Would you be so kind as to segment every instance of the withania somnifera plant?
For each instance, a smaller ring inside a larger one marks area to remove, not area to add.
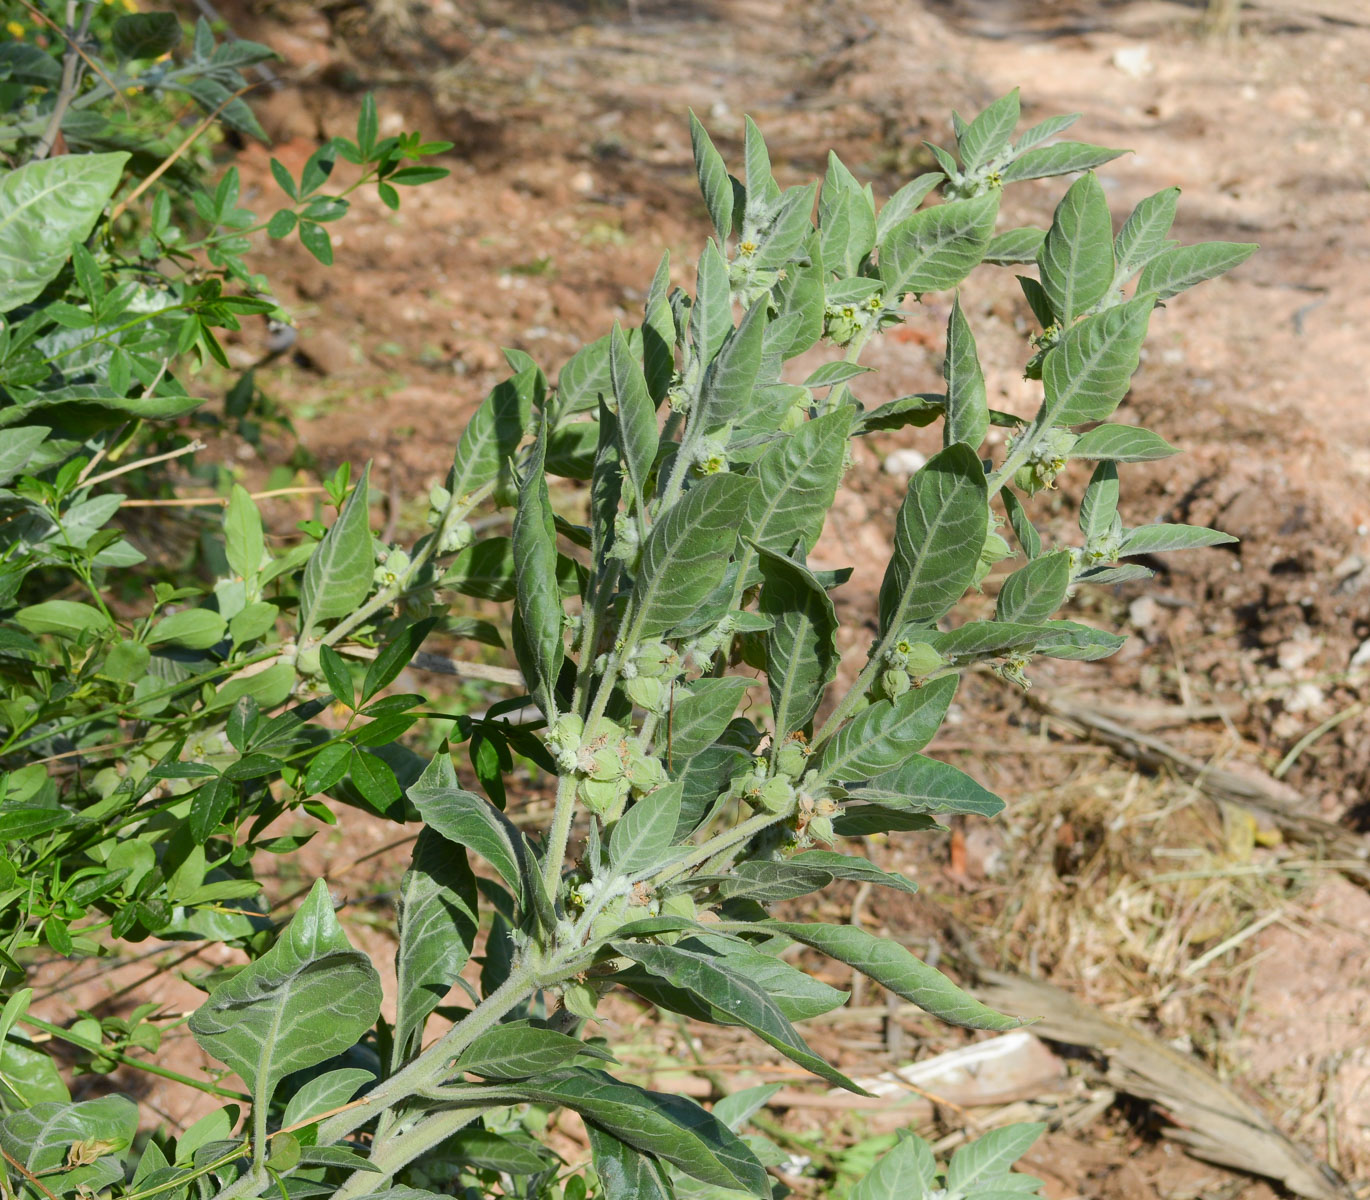
[[[195,691],[183,710],[189,726],[225,735],[203,769],[185,763],[183,745],[155,766],[227,879],[235,878],[233,806],[256,796],[245,780],[281,780],[265,813],[327,795],[424,824],[399,893],[394,1022],[378,1022],[383,992],[375,966],[348,942],[321,882],[271,945],[234,934],[260,956],[212,990],[189,1024],[200,1045],[248,1085],[251,1118],[226,1110],[178,1141],[153,1140],[123,1182],[138,1110],[123,1098],[12,1106],[0,1142],[26,1168],[9,1176],[16,1194],[106,1189],[127,1199],[281,1196],[419,1200],[422,1196],[773,1197],[778,1151],[741,1128],[772,1091],[758,1088],[705,1108],[617,1080],[610,1050],[580,1033],[616,987],[686,1018],[740,1027],[830,1085],[861,1089],[809,1047],[796,1026],[846,999],[780,954],[798,941],[950,1023],[991,1031],[1014,1027],[899,944],[856,927],[774,916],[771,908],[848,879],[910,892],[915,884],[853,851],[852,840],[875,832],[936,831],[947,814],[994,815],[1003,804],[965,773],[925,754],[967,670],[981,665],[1026,685],[1036,658],[1101,659],[1123,638],[1055,615],[1079,588],[1145,578],[1137,557],[1231,540],[1186,524],[1127,527],[1119,514],[1119,466],[1175,453],[1157,433],[1115,422],[1156,305],[1244,260],[1253,246],[1170,241],[1177,188],[1143,199],[1116,233],[1095,169],[1122,152],[1057,138],[1074,118],[1053,118],[1020,134],[1016,92],[954,127],[957,149],[880,205],[834,154],[822,183],[780,188],[759,131],[748,121],[739,180],[696,121],[693,158],[714,232],[681,290],[663,258],[636,328],[615,328],[562,366],[555,387],[524,353],[469,421],[445,484],[430,494],[429,532],[409,547],[379,545],[368,527],[366,472],[308,558],[282,565],[265,551],[257,509],[240,489],[229,506],[218,613],[246,627],[216,651],[239,685],[227,702]],[[991,410],[967,308],[953,295],[946,334],[945,389],[865,409],[859,402],[862,350],[926,295],[953,292],[982,264],[1015,270],[1039,328],[1023,358],[1043,397],[1030,417]],[[868,656],[839,677],[837,590],[849,574],[808,565],[857,437],[940,421],[943,445],[912,478],[895,517]],[[485,796],[462,787],[446,750],[423,765],[395,742],[423,713],[423,696],[382,694],[450,609],[451,592],[510,603],[504,628],[527,692],[454,722],[453,741],[466,740]],[[1005,1173],[1039,1131],[1020,1126],[963,1149],[941,1176],[925,1144],[906,1137],[851,1194],[857,1200],[1035,1194],[1036,1181]],[[1079,504],[1079,538],[1048,545],[1032,522],[1033,496],[1065,477],[1073,459],[1094,464]],[[997,229],[1002,190],[1018,181],[1073,174],[1048,229]],[[556,803],[545,829],[506,816],[504,778],[516,751],[547,773]],[[574,1176],[528,1132],[553,1107],[575,1109],[588,1127],[593,1169]],[[353,715],[343,732],[312,726],[311,694],[332,696]],[[993,619],[957,621],[958,601],[981,587],[998,588]],[[833,353],[802,376],[786,364],[822,345]],[[506,533],[488,534],[491,509],[511,514]],[[479,983],[458,980],[478,946]],[[1008,431],[1001,450],[986,449],[992,424]],[[294,691],[298,707],[267,718]]]

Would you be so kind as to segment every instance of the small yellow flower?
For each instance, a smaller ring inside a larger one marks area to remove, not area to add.
[[[136,0],[122,0],[124,8],[131,13],[138,11],[137,7]]]
[[[17,21],[10,20],[6,25],[6,29],[12,37],[18,40],[22,40],[26,31],[25,27]]]

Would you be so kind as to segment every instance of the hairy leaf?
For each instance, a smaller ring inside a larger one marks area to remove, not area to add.
[[[1091,173],[1083,176],[1070,187],[1058,205],[1037,259],[1041,282],[1058,319],[1067,326],[1078,316],[1092,307],[1108,290],[1114,275],[1113,234],[1107,201],[1098,178]]]
[[[907,292],[922,293],[948,289],[961,282],[982,259],[992,237],[999,201],[999,191],[993,190],[972,199],[954,201],[916,212],[889,231],[882,243],[879,270],[890,296],[901,296]]]
[[[864,710],[842,727],[822,746],[817,759],[817,766],[823,778],[839,782],[865,780],[896,767],[930,741],[940,726],[957,688],[960,676],[953,674],[934,679],[923,687],[906,692],[893,702],[879,702]]]
[[[760,551],[760,567],[763,583],[759,610],[774,622],[766,638],[766,673],[771,696],[775,738],[777,748],[789,734],[805,729],[817,710],[825,690],[834,677],[841,660],[836,640],[838,620],[831,598],[810,571],[802,563],[765,549]]]
[[[858,789],[852,789],[853,796],[882,806],[922,813],[969,814],[991,817],[1004,810],[1004,802],[961,770],[946,763],[915,753],[893,770],[876,775]]]
[[[368,500],[370,463],[344,504],[336,521],[316,547],[305,568],[300,593],[298,629],[301,636],[308,636],[319,622],[348,615],[361,605],[371,591],[373,563],[372,537],[369,526]]]

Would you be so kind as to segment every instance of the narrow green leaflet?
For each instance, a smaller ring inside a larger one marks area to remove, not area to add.
[[[336,919],[326,885],[320,879],[270,951],[212,991],[203,1005],[193,1014],[188,1025],[201,1048],[236,1072],[251,1088],[256,1103],[266,1104],[277,1083],[287,1074],[316,1065],[351,1047],[373,1024],[380,1012],[381,988],[379,977],[367,956],[353,949]]]
[[[763,221],[780,197],[780,190],[773,177],[769,155],[763,136],[750,115],[744,115],[744,159],[747,221],[756,223]]]
[[[689,332],[700,366],[707,365],[718,353],[725,340],[733,331],[732,305],[728,264],[716,243],[709,241],[701,253],[698,262],[696,281],[696,296],[690,313]]]
[[[562,1105],[580,1113],[588,1122],[602,1128],[628,1144],[675,1165],[693,1177],[726,1188],[734,1188],[754,1197],[770,1196],[769,1177],[745,1143],[693,1101],[678,1096],[652,1092],[619,1081],[600,1071],[572,1068],[557,1078],[521,1088],[530,1099]]]
[[[961,770],[941,761],[915,753],[895,769],[874,776],[859,789],[852,789],[852,796],[886,807],[927,814],[974,814],[990,818],[1004,810],[1004,802]]]
[[[98,218],[117,187],[129,154],[115,153],[61,155],[29,163],[0,175],[0,313],[7,313],[36,298],[64,266],[74,247],[88,238]]]
[[[1138,527],[1127,531],[1119,557],[1126,557],[1235,543],[1238,539],[1226,533],[1204,527],[1181,524],[1157,524]]]
[[[946,383],[944,445],[963,443],[973,449],[978,449],[988,430],[990,422],[984,376],[979,362],[976,344],[957,295],[954,299],[947,330],[947,347],[943,365],[943,376]]]
[[[797,431],[769,446],[753,465],[748,475],[757,485],[749,500],[744,524],[750,544],[781,554],[787,554],[801,540],[807,552],[815,543],[840,483],[844,456],[855,409],[848,407],[804,423]],[[755,552],[749,548],[743,558],[749,562]]]
[[[690,683],[688,694],[682,689],[678,692],[665,726],[665,737],[673,759],[684,760],[712,746],[723,733],[749,686],[754,686],[757,681],[741,676],[726,676],[719,678],[702,678]]]
[[[895,297],[911,292],[918,294],[948,289],[961,282],[982,259],[993,235],[1000,194],[996,189],[975,198],[949,202],[916,212],[889,231],[882,242],[879,271],[889,294]]]
[[[928,1200],[932,1195],[937,1172],[934,1157],[929,1147],[921,1139],[907,1138],[900,1141],[879,1159],[874,1167],[852,1190],[849,1200]]]
[[[964,170],[974,171],[1008,149],[1020,117],[1019,89],[1015,89],[991,104],[974,119],[958,137],[958,148]]]
[[[19,609],[12,618],[31,634],[51,634],[74,639],[87,632],[112,632],[114,627],[108,615],[92,606],[73,601],[51,600]]]
[[[727,338],[707,369],[697,412],[691,415],[691,427],[705,434],[715,432],[725,424],[738,422],[744,414],[756,384],[761,363],[763,339],[768,321],[770,299],[768,294],[757,301],[744,316],[740,324]]]
[[[477,887],[464,851],[432,829],[422,829],[414,848],[410,867],[401,881],[398,898],[398,944],[395,955],[397,1007],[393,1035],[396,1064],[405,1060],[420,1040],[426,1017],[443,1001],[469,957],[479,924]],[[433,762],[444,763],[456,782],[450,761],[444,755]]]
[[[226,556],[231,569],[251,587],[255,586],[265,552],[265,544],[261,516],[249,493],[239,484],[234,483],[225,513],[224,522]]]
[[[753,266],[759,270],[776,270],[783,267],[801,253],[803,245],[813,231],[812,216],[817,185],[812,183],[787,189],[783,198],[758,232],[759,243],[752,260]]]
[[[644,498],[647,494],[647,480],[658,451],[658,434],[655,409],[641,367],[632,353],[621,329],[616,325],[611,335],[610,352],[612,386],[617,408],[616,412],[622,461],[632,488],[638,512],[642,511]]]
[[[997,1181],[999,1177],[1008,1175],[1014,1163],[1024,1155],[1047,1129],[1045,1123],[1023,1123],[992,1130],[976,1140],[956,1150],[948,1165],[946,1185],[949,1191],[965,1193],[973,1188],[980,1188]]]
[[[942,617],[960,600],[973,579],[988,529],[987,488],[983,469],[974,449],[957,443],[942,450],[913,475],[896,520],[894,549],[879,592],[880,634],[911,624],[931,624]]]
[[[877,218],[877,246],[883,246],[890,232],[915,213],[924,199],[947,177],[942,172],[928,172],[918,176],[898,189],[880,209]]]
[[[1080,436],[1070,451],[1070,456],[1076,458],[1122,462],[1139,462],[1160,460],[1180,452],[1162,437],[1149,430],[1123,424],[1110,423],[1099,425]]]
[[[975,1029],[1004,1030],[1019,1027],[1023,1022],[996,1012],[968,995],[938,971],[924,963],[896,941],[876,936],[855,927],[785,922],[769,922],[755,927],[757,931],[781,933],[851,966],[902,998],[949,1023]]]
[[[559,418],[596,410],[600,397],[608,395],[612,387],[609,358],[610,348],[610,334],[581,347],[565,364],[558,375],[556,393]]]
[[[491,1079],[512,1080],[543,1074],[565,1065],[583,1053],[594,1053],[600,1057],[607,1057],[607,1052],[591,1047],[577,1039],[550,1029],[520,1023],[499,1025],[478,1036],[461,1055],[456,1064],[457,1070]]]
[[[1135,372],[1155,298],[1148,293],[1089,317],[1072,326],[1044,359],[1042,375],[1046,400],[1038,419],[1041,428],[1106,420],[1121,401]]]
[[[810,866],[797,866],[790,860],[757,859],[737,863],[727,875],[712,877],[721,898],[745,897],[763,904],[773,904],[822,890],[833,881],[834,877],[828,870]],[[695,876],[696,883],[702,877]]]
[[[765,991],[790,1021],[808,1020],[838,1008],[847,1001],[849,993],[825,984],[808,973],[778,957],[789,944],[787,939],[778,939],[759,945],[737,938],[704,931],[687,940],[691,945],[721,957],[731,970],[751,980]],[[721,1014],[734,1023],[736,1018]]]
[[[632,878],[658,870],[672,846],[681,810],[682,783],[678,780],[660,787],[638,800],[614,825],[609,842],[609,861],[616,875]]]
[[[763,583],[759,609],[775,623],[766,636],[766,670],[772,705],[776,749],[788,735],[805,729],[815,714],[828,684],[834,679],[841,658],[836,639],[838,620],[833,602],[821,584],[802,563],[765,549],[760,551],[760,567]]]
[[[722,581],[755,484],[752,480],[730,474],[720,474],[703,479],[657,521],[644,545],[633,596],[635,636],[656,636],[692,617],[698,606]]]
[[[702,124],[691,111],[690,122],[692,147],[699,186],[719,241],[724,242],[733,231],[733,190],[732,183],[723,160]]]
[[[533,397],[539,373],[537,367],[527,367],[492,389],[470,420],[459,441],[454,456],[450,490],[459,499],[494,481],[521,441],[531,419]]]
[[[155,622],[146,635],[146,644],[151,645],[173,643],[192,649],[205,649],[215,645],[224,638],[228,625],[221,614],[207,609],[189,608],[162,618]]]
[[[344,503],[336,521],[315,549],[306,566],[301,584],[298,629],[301,636],[308,636],[319,622],[348,615],[359,607],[372,590],[373,546],[369,524],[368,501],[370,463]]]
[[[1159,300],[1163,301],[1197,284],[1222,274],[1241,264],[1259,248],[1256,244],[1213,241],[1190,246],[1177,246],[1163,250],[1150,259],[1142,270],[1138,283],[1139,292],[1155,292]]]
[[[790,862],[800,867],[817,868],[828,872],[835,878],[876,884],[909,894],[915,894],[918,890],[916,884],[901,874],[886,872],[865,858],[823,850],[810,850],[794,857]]]
[[[549,718],[556,713],[554,691],[564,654],[563,623],[564,614],[557,575],[556,535],[544,467],[546,432],[544,423],[520,486],[512,533],[516,589],[515,619],[512,624],[514,651],[534,699]]]
[[[912,754],[926,746],[940,727],[959,683],[959,675],[951,674],[933,680],[923,687],[906,692],[893,702],[879,702],[864,710],[837,731],[821,748],[816,763],[823,779],[840,782],[865,780],[896,767]]]
[[[860,804],[847,806],[833,818],[833,830],[837,836],[847,838],[862,838],[875,834],[883,834],[891,832],[944,832],[943,828],[930,816],[905,810],[889,808],[875,804]]]
[[[659,403],[668,391],[675,372],[674,350],[677,332],[669,297],[671,288],[670,275],[670,256],[668,251],[663,253],[649,290],[644,312],[644,322],[641,328],[643,372],[649,394],[654,404]]]
[[[1054,621],[1041,626],[1032,648],[1035,653],[1055,658],[1076,661],[1095,661],[1112,655],[1126,642],[1125,636],[1114,634],[1075,622],[1065,621]]]
[[[1113,234],[1107,200],[1097,177],[1090,172],[1072,184],[1056,208],[1052,223],[1037,258],[1041,283],[1059,320],[1067,326],[1101,299],[1110,286],[1114,275]]]
[[[834,152],[830,151],[827,172],[821,190],[819,212],[820,243],[822,260],[829,270],[843,277],[855,275],[863,258],[873,249],[876,238],[876,217],[859,183]]]
[[[1117,264],[1114,285],[1120,286],[1132,277],[1168,245],[1167,238],[1174,221],[1180,188],[1172,187],[1148,196],[1138,203],[1116,237],[1114,251]]]
[[[752,979],[731,969],[726,960],[710,952],[701,944],[688,939],[673,946],[616,941],[615,949],[674,986],[692,993],[736,1022],[750,1029],[770,1045],[806,1069],[836,1085],[860,1095],[868,1093],[812,1052],[767,991]]]
[[[1071,582],[1070,552],[1058,551],[1033,559],[1005,579],[996,601],[996,619],[1000,621],[1033,624],[1047,620],[1056,612],[1064,601]]]

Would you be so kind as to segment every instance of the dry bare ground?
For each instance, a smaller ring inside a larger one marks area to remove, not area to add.
[[[292,249],[275,250],[302,333],[298,354],[258,377],[323,463],[371,457],[396,498],[421,494],[440,474],[467,413],[501,371],[500,345],[524,348],[553,372],[581,342],[636,312],[662,246],[671,248],[681,284],[706,228],[693,183],[685,109],[701,113],[726,153],[739,145],[745,112],[766,131],[782,184],[816,175],[830,146],[884,195],[927,160],[922,139],[946,141],[948,108],[967,112],[1020,85],[1027,118],[1079,110],[1081,137],[1134,151],[1101,171],[1118,219],[1143,195],[1177,183],[1184,189],[1175,237],[1260,241],[1259,256],[1155,315],[1141,373],[1121,417],[1160,429],[1186,455],[1128,472],[1128,523],[1165,518],[1218,525],[1243,544],[1172,559],[1153,583],[1079,598],[1084,619],[1129,624],[1136,635],[1114,662],[1040,671],[1031,702],[986,678],[972,684],[936,747],[1010,801],[1005,819],[959,826],[943,841],[870,848],[923,882],[919,898],[836,895],[868,927],[935,954],[965,978],[977,964],[1038,975],[1206,1065],[1311,1152],[1350,1179],[1370,1175],[1370,911],[1362,831],[1370,825],[1370,415],[1364,348],[1370,333],[1370,11],[1361,0],[1271,0],[1245,5],[1235,32],[1207,34],[1202,6],[1177,0],[865,0],[650,0],[572,4],[379,0],[318,6],[260,0],[226,10],[239,32],[278,47],[286,85],[261,103],[276,155],[295,168],[327,134],[346,131],[361,87],[378,89],[386,133],[408,126],[457,143],[451,180],[408,197],[401,221],[374,205],[346,227],[339,254],[362,269],[326,273]],[[1164,1132],[1166,1111],[1090,1092],[1088,1063],[1035,1110],[1062,1124],[1028,1160],[1056,1197],[1270,1197],[1271,1185],[1190,1159]],[[381,958],[388,951],[385,894],[403,867],[402,829],[353,823],[345,836],[320,833],[302,867],[330,873],[357,936]],[[891,452],[921,447],[917,430],[889,435],[860,456],[817,556],[838,567],[882,556],[902,480],[883,469]],[[958,1046],[962,1040],[865,992],[845,1019],[813,1034],[852,1073],[875,1073]],[[643,1025],[626,1003],[609,1031],[644,1078],[731,1086],[732,1045],[720,1031]],[[1007,271],[973,283],[964,295],[998,407],[1023,411],[1032,396],[1019,377],[1028,314]],[[782,1124],[798,1153],[830,1153],[916,1115],[942,1135],[995,1120],[1001,1110],[945,1105],[849,1112],[792,1106]],[[51,970],[50,1012],[151,1000],[192,1007],[212,951],[148,982],[143,974],[173,951],[75,982]],[[946,310],[933,302],[875,347],[868,404],[936,385]],[[1172,770],[1125,755],[1069,716],[1072,706],[1150,735],[1191,762]],[[874,580],[858,571],[843,600],[853,660],[863,652]],[[1213,794],[1208,767],[1243,778],[1287,815]],[[1052,190],[1010,192],[1011,224],[1049,221]],[[144,1098],[179,1125],[203,1109],[156,1088]],[[249,146],[239,159],[247,181],[267,189],[267,152]],[[265,335],[253,331],[232,350],[243,366],[261,356]],[[1071,526],[1072,480],[1052,517]],[[186,1037],[184,1067],[205,1065]]]

